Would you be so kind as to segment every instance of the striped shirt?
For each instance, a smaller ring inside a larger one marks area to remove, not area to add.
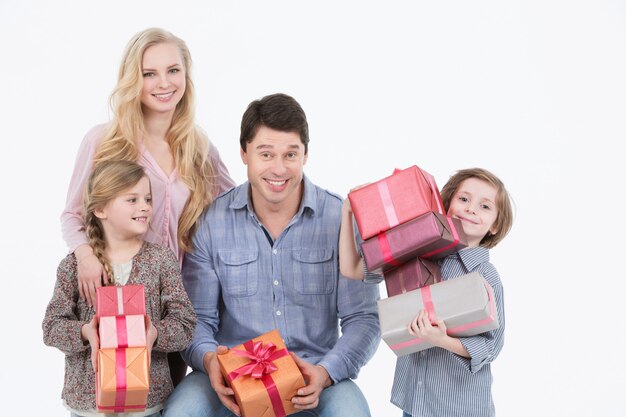
[[[476,336],[458,338],[470,354],[471,359],[461,357],[444,349],[435,347],[398,358],[390,401],[414,417],[479,417],[496,416],[491,393],[492,378],[490,364],[498,355],[503,346],[505,322],[502,284],[495,268],[489,261],[489,250],[482,247],[465,249],[440,261],[443,280],[450,279],[475,271],[479,272],[492,287],[500,324],[499,328]]]
[[[378,287],[339,275],[338,247],[342,199],[316,186],[304,177],[304,190],[300,208],[289,224],[275,241],[269,242],[264,228],[254,212],[249,196],[250,184],[247,182],[219,196],[201,218],[193,239],[194,251],[185,255],[183,267],[183,282],[198,315],[198,323],[191,345],[182,353],[185,360],[196,370],[204,371],[203,358],[207,351],[215,351],[217,344],[232,347],[276,328],[280,333],[289,350],[311,363],[323,365],[334,382],[356,377],[359,370],[375,352],[380,340],[380,331],[376,306],[379,296]]]

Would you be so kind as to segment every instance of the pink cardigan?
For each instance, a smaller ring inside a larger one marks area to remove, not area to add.
[[[145,168],[151,182],[153,205],[153,218],[149,230],[142,238],[146,241],[167,246],[177,255],[179,262],[182,262],[183,251],[179,248],[177,236],[178,223],[190,191],[179,177],[176,169],[168,177],[146,148],[140,143],[138,163]],[[94,127],[86,134],[78,151],[73,174],[71,178],[68,190],[65,208],[61,215],[61,222],[63,238],[72,252],[79,246],[87,243],[87,238],[84,232],[80,231],[84,224],[82,220],[82,204],[84,187],[93,165],[94,157],[107,125],[103,124]],[[219,155],[217,148],[209,142],[209,155],[217,183],[218,194],[228,190],[235,185]]]

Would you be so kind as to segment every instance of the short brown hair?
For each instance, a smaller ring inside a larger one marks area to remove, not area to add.
[[[308,151],[309,135],[306,114],[298,102],[290,96],[280,93],[266,96],[249,104],[242,118],[241,126],[240,143],[241,149],[246,152],[247,144],[252,141],[258,130],[262,126],[285,132],[294,132],[298,133],[305,149],[305,155]]]
[[[482,239],[479,245],[488,248],[493,248],[506,236],[512,227],[513,219],[513,210],[511,198],[502,181],[492,173],[482,168],[471,168],[457,171],[447,182],[441,190],[441,195],[445,209],[448,210],[452,199],[463,181],[470,178],[475,178],[486,182],[494,186],[497,191],[495,203],[498,211],[498,214],[493,226],[496,231],[495,233],[488,232]]]

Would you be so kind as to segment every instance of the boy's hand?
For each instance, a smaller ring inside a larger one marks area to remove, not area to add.
[[[91,359],[92,365],[94,372],[97,372],[97,356],[99,348],[98,322],[98,318],[94,315],[92,319],[89,323],[84,324],[81,328],[81,340],[89,342],[91,350]]]
[[[450,337],[446,333],[447,328],[444,321],[436,317],[432,318],[435,322],[434,326],[430,320],[426,311],[427,310],[420,310],[418,314],[409,325],[408,328],[409,333],[427,342],[436,346],[442,346],[446,338]]]

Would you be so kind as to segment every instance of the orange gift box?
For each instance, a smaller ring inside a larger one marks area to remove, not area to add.
[[[298,389],[305,386],[303,376],[287,349],[278,331],[275,329],[230,350],[225,354],[217,355],[222,373],[235,394],[235,399],[240,408],[243,417],[282,417],[300,411],[295,409],[291,400]]]
[[[143,411],[146,407],[149,388],[149,372],[148,353],[146,347],[136,348],[100,349],[98,353],[98,370],[96,374],[96,403],[98,412],[126,412]]]

